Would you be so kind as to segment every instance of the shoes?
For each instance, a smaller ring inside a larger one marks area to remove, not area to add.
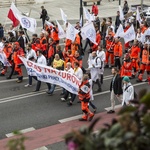
[[[114,113],[116,112],[113,110],[109,110],[107,113],[109,114]]]
[[[71,95],[70,97],[67,98],[70,99],[71,99]]]
[[[93,113],[93,115],[89,117],[89,121],[91,121],[93,119],[94,115]]]
[[[31,87],[33,85],[27,84],[23,87]]]
[[[47,91],[47,94],[52,95],[53,93],[49,91]]]
[[[61,101],[64,102],[67,100],[65,98],[61,98]]]
[[[4,76],[6,75],[1,73],[0,76]]]
[[[64,95],[65,93],[62,92],[60,95]]]
[[[105,65],[104,69],[105,68],[109,68],[109,65]]]
[[[67,104],[68,106],[72,106],[72,102],[68,102]]]
[[[9,76],[7,77],[5,78],[7,79],[11,79],[11,77]]]
[[[97,108],[95,108],[93,112],[95,114],[97,110]]]
[[[32,92],[36,92],[40,90],[35,90]]]
[[[79,118],[79,121],[87,121],[87,119]]]
[[[15,82],[20,83],[22,82],[22,80],[18,80]]]
[[[81,103],[81,101],[77,101],[77,103]]]
[[[138,79],[137,78],[136,82],[142,82],[142,80]]]
[[[96,92],[102,92],[102,89],[100,88],[95,91]]]
[[[135,75],[132,74],[132,78],[135,78]]]

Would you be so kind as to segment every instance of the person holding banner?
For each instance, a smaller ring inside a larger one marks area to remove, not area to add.
[[[38,58],[37,59],[37,63],[43,65],[47,66],[47,61],[44,55],[43,56],[43,51],[41,50],[37,50],[37,54]],[[37,77],[33,76],[34,79],[37,80],[36,90],[35,88],[34,92],[35,92],[39,91],[41,86],[41,81],[38,80]],[[48,92],[50,90],[51,86],[51,84],[50,83],[46,83],[48,87]]]
[[[37,59],[36,53],[32,48],[32,44],[28,43],[27,45],[27,49],[26,56],[27,60],[29,60],[35,62]],[[30,75],[28,75],[28,77],[29,81],[28,79],[28,84],[25,85],[25,87],[28,87],[32,86],[32,76]]]
[[[81,81],[83,77],[83,72],[81,68],[80,69],[80,65],[79,62],[74,62],[74,73],[73,74]],[[71,95],[71,99],[67,104],[68,106],[72,106],[73,103],[76,97],[76,95],[74,94]]]

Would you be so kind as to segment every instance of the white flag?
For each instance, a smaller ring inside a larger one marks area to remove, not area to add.
[[[94,27],[93,22],[91,22],[85,25],[81,28],[81,35],[84,35],[83,39],[85,37],[89,39],[92,43],[97,44],[96,41],[96,31]]]
[[[123,33],[124,35],[124,32],[122,24],[120,24],[114,37],[119,37],[120,36],[121,38]]]
[[[125,43],[126,43],[135,39],[136,36],[133,25],[131,25],[131,27],[125,32],[123,36]]]
[[[69,23],[68,22],[68,27],[66,33],[66,38],[72,40],[74,42],[76,35],[76,33],[77,35],[79,31],[78,30],[73,27],[75,26],[73,26]]]
[[[17,17],[20,22],[21,26],[31,32],[35,33],[36,27],[37,26],[36,19],[32,18],[17,14]]]
[[[56,22],[58,26],[58,34],[60,39],[63,38],[67,37],[66,36],[66,35],[63,29],[57,20],[56,21]]]
[[[83,7],[85,17],[90,23],[91,21],[91,15],[85,7]]]
[[[64,24],[68,23],[67,22],[67,16],[61,8],[60,8],[62,20],[64,21]]]
[[[83,20],[82,16],[82,14],[79,22],[81,28],[83,24],[83,22],[82,18]]]
[[[136,20],[139,21],[140,25],[141,23],[141,19],[139,11],[139,8],[137,6],[136,16]]]
[[[141,41],[143,44],[146,40],[146,35],[149,35],[150,37],[150,28],[149,28],[143,33],[145,34],[141,34]]]
[[[45,20],[45,24],[49,26],[50,27],[54,27],[54,25],[50,22]]]
[[[121,21],[124,20],[124,16],[121,6],[119,6],[120,18]]]

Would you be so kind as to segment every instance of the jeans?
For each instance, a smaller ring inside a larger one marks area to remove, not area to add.
[[[51,93],[51,95],[54,91],[56,86],[55,84],[51,84],[51,89],[50,87],[49,93]]]

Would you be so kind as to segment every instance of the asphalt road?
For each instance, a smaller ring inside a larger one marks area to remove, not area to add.
[[[16,76],[13,76],[13,79],[9,80],[6,80],[6,77],[0,77],[0,139],[6,138],[6,134],[13,132],[11,131],[26,129],[32,127],[36,129],[42,128],[53,125],[59,123],[59,120],[81,114],[80,104],[77,103],[78,97],[72,106],[70,107],[67,106],[66,102],[61,102],[60,98],[61,98],[60,94],[63,89],[58,86],[52,96],[46,95],[47,88],[46,84],[42,82],[41,90],[38,92],[32,92],[35,88],[36,82],[37,81],[33,80],[33,86],[26,88],[24,86],[28,81],[26,71],[23,66],[24,78],[23,82],[19,84],[15,82],[16,80]],[[102,93],[96,93],[94,103],[97,107],[97,113],[105,111],[103,108],[110,107],[110,102],[109,97],[110,99],[109,87],[112,76],[111,75],[111,69],[106,69],[105,72],[104,83],[102,86]],[[135,79],[130,82],[137,85],[135,88],[137,92],[141,89],[146,88],[150,90],[148,83],[136,83]],[[86,66],[87,53],[84,59],[84,66]],[[95,85],[94,89],[98,88]]]

